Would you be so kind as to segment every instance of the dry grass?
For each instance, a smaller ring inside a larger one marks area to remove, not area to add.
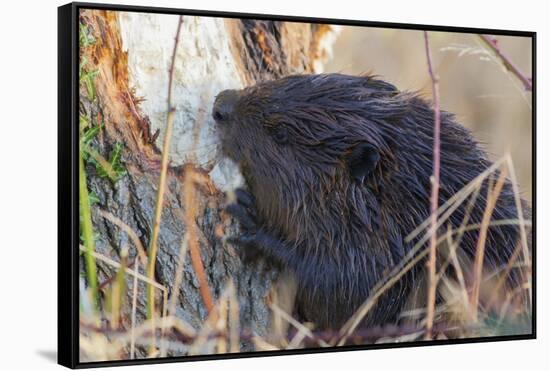
[[[306,346],[311,347],[341,346],[351,341],[363,343],[413,341],[425,338],[426,308],[415,308],[403,313],[402,317],[413,319],[417,326],[401,328],[394,326],[385,333],[386,329],[359,329],[360,322],[376,304],[381,295],[417,264],[425,259],[429,252],[430,223],[426,223],[410,235],[422,236],[411,252],[373,289],[373,293],[341,329],[332,333],[318,333],[308,324],[299,322],[275,304],[270,306],[274,316],[278,316],[291,326],[286,339],[277,339],[261,337],[240,326],[237,292],[233,282],[229,279],[223,291],[213,303],[207,318],[198,330],[182,320],[175,317],[175,313],[185,257],[189,249],[189,235],[185,234],[182,238],[173,290],[174,294],[168,302],[166,288],[138,272],[140,267],[138,258],[134,270],[125,269],[123,264],[98,253],[91,254],[95,260],[105,263],[117,270],[124,269],[124,274],[133,281],[131,309],[132,316],[130,328],[111,326],[107,328],[97,326],[97,322],[81,313],[81,351],[83,358],[93,360],[134,359],[137,347],[155,347],[150,356],[206,354],[220,354],[240,351],[240,342],[252,343],[256,350],[294,349]],[[481,223],[470,224],[466,216],[460,228],[450,229],[436,240],[437,247],[448,246],[448,253],[437,273],[437,291],[445,300],[434,309],[434,338],[491,336],[514,333],[530,333],[529,323],[531,314],[530,300],[521,300],[526,295],[531,298],[531,283],[529,254],[524,255],[524,246],[521,240],[508,264],[494,271],[484,271],[482,263],[483,240],[490,228],[506,225],[519,225],[527,237],[526,229],[531,226],[531,222],[520,217],[512,220],[491,220],[491,212],[498,198],[505,176],[512,164],[509,158],[504,158],[465,187],[447,203],[438,208],[438,225],[443,225],[460,203],[466,203],[471,207],[477,200],[481,183],[488,180],[495,171],[500,170],[498,179],[490,190],[485,215]],[[162,299],[162,313],[137,325],[135,316],[138,291],[137,282],[142,282],[160,291]],[[464,260],[460,252],[460,238],[465,232],[479,230],[478,256],[474,262]],[[505,287],[504,282],[513,267],[523,269],[524,283],[514,290]],[[457,274],[455,278],[449,277],[444,273],[448,265],[452,265]],[[465,272],[475,272],[474,279],[469,281]],[[81,245],[82,252],[87,250]],[[112,286],[118,281],[113,279]]]

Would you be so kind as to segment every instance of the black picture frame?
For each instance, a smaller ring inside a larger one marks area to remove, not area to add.
[[[536,53],[536,32],[479,28],[449,27],[450,26],[395,23],[319,18],[196,10],[76,2],[58,7],[58,320],[58,363],[69,368],[80,368],[209,360],[328,352],[442,345],[536,339],[536,262],[537,211],[536,206],[536,108],[537,104]],[[79,310],[78,263],[79,225],[78,178],[78,105],[79,99],[78,78],[79,49],[78,36],[78,17],[80,9],[95,9],[134,12],[140,12],[265,20],[272,20],[313,23],[325,23],[341,25],[417,30],[442,31],[460,33],[473,33],[510,36],[530,37],[532,44],[532,177],[532,238],[532,273],[533,297],[532,334],[443,340],[417,341],[402,343],[359,345],[328,348],[319,348],[212,355],[201,355],[147,359],[93,362],[80,363],[79,358]]]

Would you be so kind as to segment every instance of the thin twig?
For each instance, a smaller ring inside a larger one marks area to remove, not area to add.
[[[111,295],[111,301],[110,326],[114,328],[120,327],[121,323],[121,309],[124,304],[124,297],[126,289],[126,280],[125,273],[127,269],[128,254],[128,250],[127,246],[123,246],[121,250],[120,257],[120,262],[121,266],[117,271],[115,276],[116,278],[114,283],[111,287],[110,293]]]
[[[521,254],[521,244],[519,242],[505,267],[503,272],[497,282],[493,290],[492,294],[487,302],[486,307],[491,308],[495,302],[502,288],[505,284],[513,268],[517,267],[516,261]]]
[[[431,184],[432,188],[430,202],[431,218],[430,251],[428,263],[428,292],[427,307],[426,330],[425,337],[427,340],[431,339],[434,316],[435,300],[437,283],[436,274],[437,217],[439,190],[440,156],[440,109],[439,86],[438,78],[434,73],[432,63],[432,58],[427,31],[424,31],[425,48],[429,73],[432,83],[433,102],[434,106],[433,163],[433,174],[431,178]]]
[[[215,325],[215,329],[221,334],[225,335],[217,337],[216,345],[218,354],[223,353],[227,353],[227,326],[228,309],[229,301],[227,300],[223,300],[218,303],[218,310],[219,316],[218,320]]]
[[[450,254],[451,262],[454,268],[459,285],[463,303],[468,303],[468,292],[465,281],[463,270],[460,264],[456,251],[458,248],[458,244],[450,242]],[[450,228],[447,235],[449,240],[452,241],[452,234]],[[461,230],[463,231],[463,226],[461,226]]]
[[[133,286],[132,304],[131,317],[131,326],[130,355],[130,359],[135,359],[135,339],[136,341],[135,335],[136,319],[137,305],[138,283],[138,278],[137,274],[139,273],[139,258],[137,256],[134,263],[135,264]]]
[[[172,290],[172,294],[168,305],[167,314],[170,315],[175,316],[176,312],[176,307],[178,303],[180,288],[183,277],[185,258],[187,254],[188,245],[187,240],[187,233],[182,238],[178,259],[177,268],[175,274],[174,282]],[[163,344],[161,344],[160,355],[162,357],[166,357],[166,352],[167,350],[165,345],[166,343],[163,336]]]
[[[157,289],[163,292],[167,290],[164,286],[153,280],[151,280],[146,276],[139,273],[136,273],[132,270],[126,270],[125,274],[126,273],[132,276],[137,278],[147,284],[152,286]],[[101,261],[117,269],[121,267],[120,263],[106,256],[96,252],[93,252],[92,255],[97,261]],[[87,252],[86,247],[82,245],[79,245],[80,251]]]
[[[172,290],[173,293],[169,302],[168,311],[168,315],[176,315],[176,307],[178,304],[179,292],[181,284],[183,280],[183,277],[185,258],[187,254],[188,247],[187,235],[186,233],[182,238],[180,246],[180,250],[178,256],[177,270],[175,274],[174,283]]]
[[[229,342],[230,346],[229,351],[233,353],[240,352],[239,330],[240,325],[239,314],[239,305],[236,288],[231,278],[228,283],[229,291]]]
[[[317,340],[315,336],[311,330],[295,319],[275,304],[271,304],[270,307],[271,310],[281,316],[285,320],[296,328],[299,332],[312,339]],[[324,341],[320,340],[318,342],[318,346],[322,347],[326,347],[331,346]]]
[[[147,255],[145,250],[139,238],[135,232],[124,222],[119,218],[107,211],[99,209],[98,211],[100,215],[124,231],[130,238],[134,244],[136,248],[138,256],[141,260],[142,264],[147,265]]]
[[[220,302],[228,300],[230,293],[233,289],[231,287],[229,283],[223,290],[219,296],[217,306],[212,305],[212,307],[208,314],[208,315],[201,328],[189,351],[189,355],[193,355],[198,354],[208,340],[210,335],[216,331],[216,326],[220,318]]]
[[[149,253],[147,269],[147,275],[149,279],[154,281],[155,277],[155,266],[158,247],[157,243],[160,229],[160,225],[164,196],[166,185],[167,170],[168,166],[171,140],[175,110],[172,103],[173,78],[175,62],[181,28],[183,21],[183,16],[180,16],[178,22],[169,72],[167,106],[167,118],[166,129],[164,137],[161,164],[161,170],[159,182],[159,186],[156,201],[154,221],[151,239],[149,249]],[[154,315],[154,291],[152,285],[147,285],[147,319],[153,319]]]
[[[520,80],[524,87],[528,91],[532,91],[532,79],[525,74],[509,57],[500,47],[496,38],[492,36],[488,35],[479,35],[480,38],[502,62],[505,68]]]
[[[476,322],[478,317],[478,306],[482,275],[483,265],[485,250],[485,243],[488,236],[488,229],[494,209],[506,179],[506,172],[505,170],[500,173],[499,179],[493,189],[489,189],[486,205],[481,224],[481,226],[476,248],[476,254],[474,264],[474,283],[470,300],[474,322]]]
[[[195,183],[198,179],[197,174],[192,165],[188,164],[185,167],[185,176],[183,188],[183,203],[185,206],[185,220],[188,236],[188,242],[192,266],[199,282],[199,290],[207,311],[210,313],[214,306],[214,302],[205,272],[200,253],[200,247],[198,238],[199,232],[196,222],[197,199],[196,194]]]
[[[525,227],[526,223],[524,216],[523,206],[521,201],[520,194],[517,177],[515,171],[514,166],[511,155],[508,153],[506,159],[513,189],[517,212],[521,224],[520,231],[521,243],[523,255],[524,262],[531,267],[531,259],[529,250],[529,244],[527,235]],[[532,304],[532,292],[529,292],[529,300],[531,306]],[[530,283],[531,279],[531,275],[527,275],[527,279]]]

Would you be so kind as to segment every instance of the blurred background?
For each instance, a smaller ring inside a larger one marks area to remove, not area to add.
[[[441,108],[454,113],[460,123],[471,129],[477,139],[489,153],[494,161],[509,152],[512,156],[523,197],[531,203],[532,173],[532,126],[531,93],[524,90],[520,82],[505,70],[500,62],[482,44],[477,35],[445,32],[429,32],[432,55],[435,71],[440,79]],[[395,85],[401,90],[417,91],[423,96],[431,100],[431,82],[428,72],[422,31],[343,26],[341,33],[333,47],[333,58],[325,65],[325,72],[339,72],[353,74],[372,73]],[[530,38],[497,36],[500,47],[527,76],[531,76],[532,51]]]

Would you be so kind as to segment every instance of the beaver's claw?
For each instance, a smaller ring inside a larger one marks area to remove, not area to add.
[[[242,260],[246,262],[256,261],[260,256],[267,259],[268,262],[278,262],[281,264],[287,264],[289,259],[293,259],[293,249],[289,249],[287,242],[282,241],[277,237],[266,231],[263,225],[258,222],[254,206],[255,202],[254,197],[249,193],[239,188],[235,193],[238,202],[229,205],[224,209],[241,223],[241,234],[229,237],[225,241],[241,248],[238,250]]]
[[[241,235],[229,237],[225,240],[229,243],[242,247],[239,251],[243,260],[248,262],[256,259],[260,254],[256,240],[256,235],[259,229],[254,206],[255,201],[253,196],[248,192],[242,189],[237,189],[235,193],[238,201],[225,207],[225,211],[235,218],[240,223],[242,231]]]
[[[240,204],[234,203],[236,204],[229,204],[224,210],[237,220],[238,220],[242,228],[247,231],[252,231],[257,229],[257,223],[255,219],[251,214],[247,208]]]
[[[253,196],[248,192],[242,189],[238,189],[235,191],[236,199],[236,203],[229,204],[225,207],[225,211],[239,221],[243,229],[250,231],[257,229],[257,224],[255,208],[255,200]]]
[[[255,200],[253,195],[247,191],[241,188],[238,188],[235,192],[236,197],[238,203],[250,209],[252,211],[255,205]]]

